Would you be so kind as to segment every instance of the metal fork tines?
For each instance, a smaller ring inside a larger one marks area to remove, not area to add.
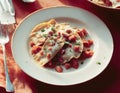
[[[13,84],[11,83],[10,78],[8,72],[7,64],[6,61],[6,57],[5,44],[9,42],[9,37],[8,33],[7,28],[4,27],[4,25],[0,24],[0,43],[2,47],[3,51],[4,65],[5,72],[6,78],[6,91],[9,92],[13,92],[14,90]]]

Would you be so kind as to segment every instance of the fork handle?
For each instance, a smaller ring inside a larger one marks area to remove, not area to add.
[[[6,76],[6,91],[9,92],[14,92],[14,88],[12,82],[11,84],[10,78],[8,73],[8,69],[6,61],[6,57],[5,44],[2,44],[3,52],[4,63],[4,67]]]

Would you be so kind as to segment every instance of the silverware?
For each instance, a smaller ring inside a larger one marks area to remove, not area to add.
[[[24,2],[30,3],[35,2],[35,0],[21,0]]]
[[[5,26],[0,23],[0,43],[2,46],[3,52],[4,62],[4,66],[6,78],[6,91],[9,92],[13,92],[14,90],[13,84],[11,83],[10,78],[8,72],[7,64],[6,61],[6,57],[5,44],[7,44],[9,41],[9,37],[8,33],[7,28],[3,27]]]

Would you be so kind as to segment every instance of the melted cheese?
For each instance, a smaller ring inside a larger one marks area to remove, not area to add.
[[[42,53],[43,51],[43,53],[41,56],[39,52],[37,55],[36,54],[34,58],[38,61],[41,66],[42,66],[51,60],[56,54],[63,46],[64,44],[64,39],[63,41],[60,37],[60,39],[56,39],[56,37],[51,37],[47,39],[44,44],[41,51]],[[50,49],[51,48],[53,49]]]
[[[39,45],[43,44],[42,47],[42,49],[36,54],[32,54],[34,58],[40,65],[41,66],[45,65],[47,63],[53,58],[54,58],[56,54],[61,50],[66,43],[67,42],[71,44],[71,47],[67,47],[65,50],[65,53],[63,55],[59,55],[63,60],[63,62],[67,62],[71,60],[73,58],[79,58],[83,50],[83,42],[81,38],[77,33],[78,28],[74,28],[69,25],[70,24],[62,23],[57,23],[55,24],[50,24],[44,27],[45,26],[41,27],[40,28],[42,29],[33,30],[30,36],[31,37],[30,40],[35,43],[34,44],[39,46]],[[66,39],[63,34],[70,36],[70,35],[74,35],[76,38],[77,39],[73,42],[70,42],[68,39],[66,42]],[[74,47],[77,46],[80,48],[76,51],[74,49]],[[53,34],[52,35],[48,34],[52,31]],[[68,30],[72,31],[69,33],[66,31]],[[53,23],[55,23],[54,21]]]
[[[76,36],[76,41],[74,42],[69,43],[72,45],[71,47],[67,47],[65,50],[65,54],[61,55],[62,60],[63,58],[63,63],[70,61],[72,58],[79,58],[83,50],[83,44],[82,40],[78,34],[75,32],[79,29],[71,27],[70,25],[65,23],[60,23],[62,24],[57,24],[55,27],[56,31],[57,30],[62,34],[72,35]],[[74,48],[76,45],[80,47],[79,51],[78,52],[74,51]],[[70,30],[71,32],[72,33],[68,33],[65,31]],[[60,37],[65,38],[63,36]],[[66,42],[68,43],[70,42]]]
[[[76,37],[76,41],[74,42],[69,43],[71,44],[71,47],[67,47],[65,50],[65,54],[64,54],[61,56],[63,60],[63,63],[70,61],[72,58],[79,58],[83,50],[83,44],[82,40],[78,34],[77,33],[73,33]],[[74,49],[75,45],[76,46],[80,48],[76,51]]]

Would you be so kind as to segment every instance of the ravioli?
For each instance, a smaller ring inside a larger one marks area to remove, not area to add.
[[[76,59],[80,57],[84,47],[83,44],[83,42],[80,36],[77,32],[79,29],[80,28],[72,27],[66,23],[58,23],[53,19],[49,20],[51,21],[41,23],[34,27],[32,31],[31,30],[30,39],[30,52],[34,59],[40,66],[43,66],[49,62],[55,57],[57,53],[58,55],[61,49],[65,51],[64,52],[63,54],[58,56],[60,58],[62,58],[63,63],[67,62],[74,58],[76,58]]]
[[[65,42],[64,46],[68,46],[64,49],[62,50],[64,50],[64,54],[63,54],[58,57],[62,58],[63,62],[64,63],[69,61],[73,58],[79,58],[83,50],[83,42],[81,38],[78,34],[77,32],[78,28],[72,27],[68,24],[66,23],[58,23],[60,24],[56,24],[55,28],[61,35],[61,37],[66,39]]]
[[[56,23],[57,22],[53,19],[49,20],[51,21],[41,23],[34,27],[30,34],[30,41],[32,41],[36,44],[38,45],[42,43],[41,40],[42,42],[44,38],[44,40],[45,42],[45,38],[46,40],[51,34],[50,33],[54,34],[56,32],[52,30],[55,30],[53,28]],[[43,43],[44,43],[44,42],[43,42]]]
[[[47,39],[44,44],[40,52],[38,53],[36,53],[38,54],[34,56],[35,60],[37,60],[41,67],[42,66],[44,65],[51,60],[56,54],[63,46],[64,44],[64,40],[60,38],[61,39],[57,39],[56,37],[51,37]]]

